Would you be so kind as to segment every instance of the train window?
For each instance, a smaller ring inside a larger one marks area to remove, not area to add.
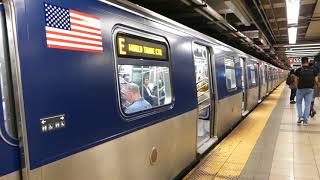
[[[236,88],[237,87],[236,84],[235,68],[235,64],[233,59],[227,59],[226,57],[225,62],[225,69],[226,85],[228,90],[232,90]]]
[[[251,84],[254,85],[256,84],[256,75],[255,66],[256,65],[252,64],[249,66],[251,78]]]
[[[208,95],[209,95],[209,77],[208,58],[208,51],[206,47],[201,45],[195,44],[194,42],[193,47],[193,54],[195,66],[195,70],[197,87],[197,91],[200,92],[204,93]]]
[[[125,114],[131,114],[166,105],[171,104],[172,101],[170,76],[169,72],[169,67],[153,66],[126,65],[125,65],[118,65],[118,74],[120,90],[121,106],[122,109]]]
[[[261,68],[261,72],[262,78],[261,76],[262,80],[262,84],[265,84],[266,83],[265,76],[265,70],[264,66],[260,66]]]
[[[0,71],[1,71],[0,75],[0,79],[2,96],[3,115],[4,121],[5,129],[9,135],[13,138],[17,138],[17,136],[15,120],[13,117],[13,113],[11,107],[8,91],[9,88],[8,85],[5,72],[6,72],[4,68],[5,68],[4,64],[2,63],[0,63]]]
[[[6,33],[6,28],[4,19],[4,14],[1,13],[0,16],[0,81],[1,91],[2,105],[3,115],[0,119],[3,119],[4,126],[0,125],[0,127],[4,127],[4,130],[7,132],[5,134],[9,136],[9,137],[13,139],[17,139],[17,135],[16,124],[14,113],[14,108],[12,90],[11,79],[8,61],[9,56],[8,51],[8,43],[6,38],[4,38]],[[0,136],[3,132],[0,132]]]

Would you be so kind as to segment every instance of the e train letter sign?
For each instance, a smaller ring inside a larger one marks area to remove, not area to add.
[[[167,45],[163,42],[160,41],[156,41],[136,36],[124,34],[118,34],[116,38],[117,51],[117,55],[120,57],[129,58],[150,59],[156,60],[167,61],[168,59],[168,55],[167,51],[168,51]]]

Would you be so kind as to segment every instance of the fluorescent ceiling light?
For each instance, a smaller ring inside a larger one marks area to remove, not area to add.
[[[314,56],[317,54],[303,53],[286,53],[286,55],[297,55],[310,56]]]
[[[294,56],[292,55],[301,56],[315,56],[315,54],[285,54],[288,56]]]
[[[306,54],[288,54],[285,56],[296,56],[305,57],[303,56],[308,57],[313,57],[316,55]]]
[[[292,55],[286,57],[308,57],[310,61],[312,58],[312,56],[290,56]]]
[[[317,52],[310,52],[296,51],[287,51],[284,53],[313,53],[314,54],[319,52],[315,51]]]
[[[311,50],[319,50],[320,52],[320,47],[300,47],[298,48],[291,48],[291,50],[305,50],[309,49],[309,50],[313,49]]]
[[[317,54],[317,52],[285,52],[285,54]]]
[[[289,29],[288,27],[289,42],[289,44],[295,44],[296,43],[297,33],[297,27],[290,27]]]
[[[284,52],[311,52],[316,53],[320,51],[318,50],[288,50]]]
[[[277,44],[272,47],[298,47],[313,46],[320,46],[320,44],[318,43],[311,43],[309,44],[299,44],[287,45]]]
[[[298,24],[299,13],[300,9],[300,0],[286,0],[287,17],[287,23],[290,25],[294,25]]]

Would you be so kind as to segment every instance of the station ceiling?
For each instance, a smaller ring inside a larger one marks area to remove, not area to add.
[[[289,44],[288,40],[288,29],[291,25],[287,24],[287,5],[286,0],[128,0],[131,2],[156,12],[217,39],[257,57],[280,67],[289,68],[288,57],[314,56],[320,49],[320,1],[314,0],[300,0],[300,10],[297,27],[297,39],[296,44]]]

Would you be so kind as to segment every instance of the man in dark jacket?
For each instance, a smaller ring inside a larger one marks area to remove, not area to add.
[[[313,90],[315,82],[316,80],[317,82],[317,72],[314,68],[309,66],[308,58],[306,57],[301,58],[302,63],[302,67],[297,69],[295,72],[295,86],[297,87],[296,98],[298,117],[298,121],[296,122],[300,125],[302,121],[304,125],[308,125],[308,120],[310,112],[310,108],[313,97],[314,90]],[[304,100],[305,108],[303,113],[302,111],[302,101]]]
[[[157,105],[156,102],[156,96],[153,95],[151,90],[148,85],[149,85],[149,78],[145,76],[143,79],[143,87],[142,85],[143,91],[143,96],[145,100],[149,102],[152,106],[156,106]]]
[[[290,104],[294,104],[296,103],[295,100],[296,92],[297,90],[294,84],[294,69],[293,69],[291,70],[290,71],[290,72],[288,76],[289,82],[290,80],[289,85],[288,83],[290,90],[291,88],[290,100]]]

